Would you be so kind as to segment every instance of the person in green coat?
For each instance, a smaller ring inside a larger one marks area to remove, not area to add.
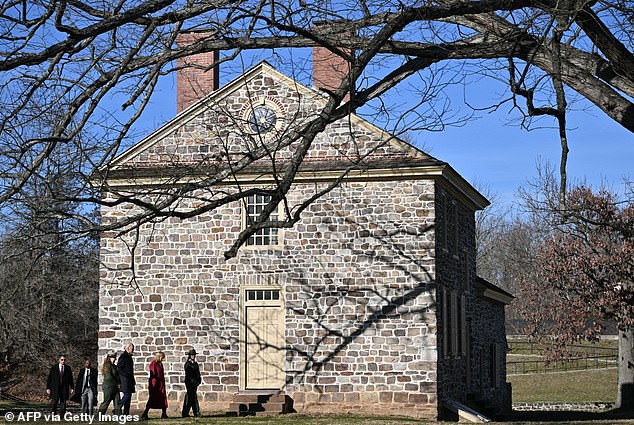
[[[184,366],[185,376],[185,385],[187,390],[182,410],[182,417],[188,417],[191,409],[195,417],[201,417],[197,395],[197,388],[201,383],[201,378],[199,366],[195,359],[197,354],[195,349],[190,349],[186,354],[188,358]]]
[[[116,359],[116,351],[111,350],[105,358],[101,369],[103,377],[102,389],[104,397],[103,396],[103,401],[100,405],[98,410],[101,415],[105,414],[111,401],[114,401],[114,408],[113,413],[116,415],[121,415],[121,409],[119,389],[119,373],[118,369],[114,363]]]

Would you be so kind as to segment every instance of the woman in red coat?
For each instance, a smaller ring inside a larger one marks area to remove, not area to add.
[[[149,369],[150,373],[148,386],[149,396],[145,409],[140,419],[148,419],[148,413],[149,409],[161,409],[162,413],[161,418],[167,418],[166,410],[168,406],[165,384],[165,379],[163,363],[165,356],[163,352],[157,352],[154,359],[151,363]]]

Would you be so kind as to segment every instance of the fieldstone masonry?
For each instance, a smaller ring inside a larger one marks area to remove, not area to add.
[[[287,358],[287,392],[294,398],[297,409],[326,404],[345,404],[365,410],[372,406],[399,409],[406,406],[429,414],[435,410],[436,352],[433,272],[434,237],[430,225],[435,217],[426,210],[433,202],[433,181],[411,182],[370,182],[346,184],[318,202],[315,207],[295,229],[284,231],[282,248],[278,250],[243,250],[236,259],[225,262],[221,257],[226,241],[236,237],[240,229],[240,205],[230,206],[219,212],[217,218],[202,216],[178,223],[174,219],[143,226],[139,234],[134,278],[139,290],[121,290],[132,281],[132,271],[120,268],[129,262],[132,238],[102,238],[102,262],[113,267],[102,272],[100,338],[102,350],[119,349],[130,339],[137,347],[136,369],[142,377],[155,351],[163,350],[167,357],[166,372],[173,399],[182,396],[182,354],[189,348],[197,348],[202,365],[203,385],[200,390],[206,402],[227,402],[239,389],[240,316],[240,284],[273,284],[282,287],[285,293]],[[313,191],[312,185],[306,185],[288,198],[303,198],[302,190]],[[103,210],[104,220],[119,211]],[[387,198],[397,198],[399,203],[386,203]],[[145,396],[142,391],[137,397],[141,402]]]
[[[475,276],[474,208],[441,174],[406,171],[385,178],[358,173],[307,208],[297,226],[280,231],[281,245],[272,247],[243,247],[236,258],[227,261],[222,257],[242,229],[243,207],[236,202],[184,221],[173,217],[147,223],[123,236],[108,232],[101,237],[100,355],[111,349],[121,351],[125,342],[134,342],[138,390],[134,400],[141,409],[147,399],[147,371],[154,352],[160,350],[166,353],[165,369],[170,407],[181,403],[185,394],[183,364],[186,350],[197,349],[203,383],[198,390],[205,410],[225,410],[234,394],[244,390],[244,358],[245,325],[241,310],[244,287],[276,288],[281,291],[284,311],[284,368],[285,384],[281,390],[292,397],[297,411],[393,413],[424,417],[437,417],[443,397],[464,401],[485,381],[466,377],[476,360],[446,356],[442,351],[442,318],[439,308],[441,289],[451,287],[466,294],[473,331],[473,346],[503,337],[503,307],[489,308],[478,300],[472,286]],[[182,120],[135,148],[114,169],[129,181],[122,191],[149,199],[142,186],[128,183],[135,175],[166,175],[152,171],[201,162],[218,171],[220,162],[239,159],[249,141],[231,128],[231,117],[244,117],[244,106],[254,94],[259,99],[275,99],[288,118],[284,125],[297,125],[312,113],[316,101],[264,65],[244,79],[246,85],[233,85]],[[326,171],[335,157],[361,158],[375,164],[408,160],[426,161],[434,167],[447,165],[419,152],[415,158],[378,129],[357,119],[351,132],[349,123],[333,123],[316,141],[306,162]],[[296,182],[286,199],[291,209],[328,184],[326,180]],[[104,224],[139,212],[128,204],[101,208]],[[194,209],[207,193],[201,192],[180,202],[178,209]],[[276,158],[282,162],[292,153],[293,146],[282,148]],[[490,391],[480,395],[496,397],[500,394]],[[120,195],[104,193],[106,200]]]

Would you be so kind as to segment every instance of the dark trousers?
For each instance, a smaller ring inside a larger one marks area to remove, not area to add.
[[[57,410],[59,405],[60,412],[59,414],[63,417],[66,411],[66,395],[62,391],[56,398],[52,398],[51,401],[51,410],[53,414],[57,414]]]
[[[189,416],[190,409],[193,410],[193,415],[200,418],[200,411],[197,396],[197,386],[186,386],[187,392],[184,401],[182,411],[182,416],[185,417]]]
[[[123,408],[123,415],[129,415],[130,413],[130,408],[132,393],[126,392],[124,392],[122,397],[120,401]]]
[[[104,388],[103,391],[104,397],[104,401],[100,405],[98,410],[101,414],[105,414],[111,401],[114,403],[113,409],[114,408],[113,414],[117,415],[121,415],[121,407],[119,390],[116,386],[112,388]]]

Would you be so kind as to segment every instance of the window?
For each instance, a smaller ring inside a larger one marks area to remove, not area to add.
[[[262,300],[280,300],[280,291],[278,290],[264,289],[266,290],[247,290],[247,300],[251,301]]]
[[[459,320],[460,320],[458,300],[459,300],[455,292],[450,292],[450,313],[451,318],[450,325],[451,347],[450,354],[455,355],[459,354],[459,343],[461,340],[459,333],[460,327]]]
[[[453,338],[452,345],[454,349],[453,354],[458,355],[462,354],[462,312],[462,301],[461,297],[454,292],[452,295],[452,336]]]
[[[463,356],[467,356],[468,348],[468,340],[470,333],[470,327],[467,322],[466,311],[466,297],[464,294],[459,297],[460,301],[460,308],[459,312],[460,316],[460,334],[459,338],[460,344],[459,354]]]
[[[443,346],[444,356],[448,356],[451,355],[452,349],[451,344],[452,340],[451,335],[451,298],[448,290],[444,290],[442,293],[442,305],[441,303],[443,326]]]
[[[455,201],[456,200],[447,201],[448,204],[446,214],[446,235],[447,241],[445,245],[451,254],[456,255],[458,254],[459,246],[459,221],[458,219],[459,207]]]
[[[489,351],[489,380],[491,388],[498,388],[498,365],[497,344],[490,344]]]
[[[457,254],[460,246],[459,241],[459,206],[454,202],[452,202],[452,210],[453,238],[453,254]]]
[[[245,227],[256,222],[256,221],[271,199],[270,195],[252,195],[247,198]],[[247,246],[259,246],[278,245],[278,228],[263,228],[255,232],[247,241]],[[277,220],[278,215],[278,208],[276,207],[271,214],[269,219]]]
[[[440,197],[442,207],[442,211],[440,221],[441,226],[440,227],[440,237],[443,250],[444,249],[448,249],[448,240],[447,242],[448,234],[448,215],[447,200],[444,195]],[[438,223],[438,218],[437,221]]]
[[[445,356],[462,356],[466,355],[467,345],[466,306],[466,297],[454,291],[444,290],[442,294],[442,302],[443,338],[443,347]]]

